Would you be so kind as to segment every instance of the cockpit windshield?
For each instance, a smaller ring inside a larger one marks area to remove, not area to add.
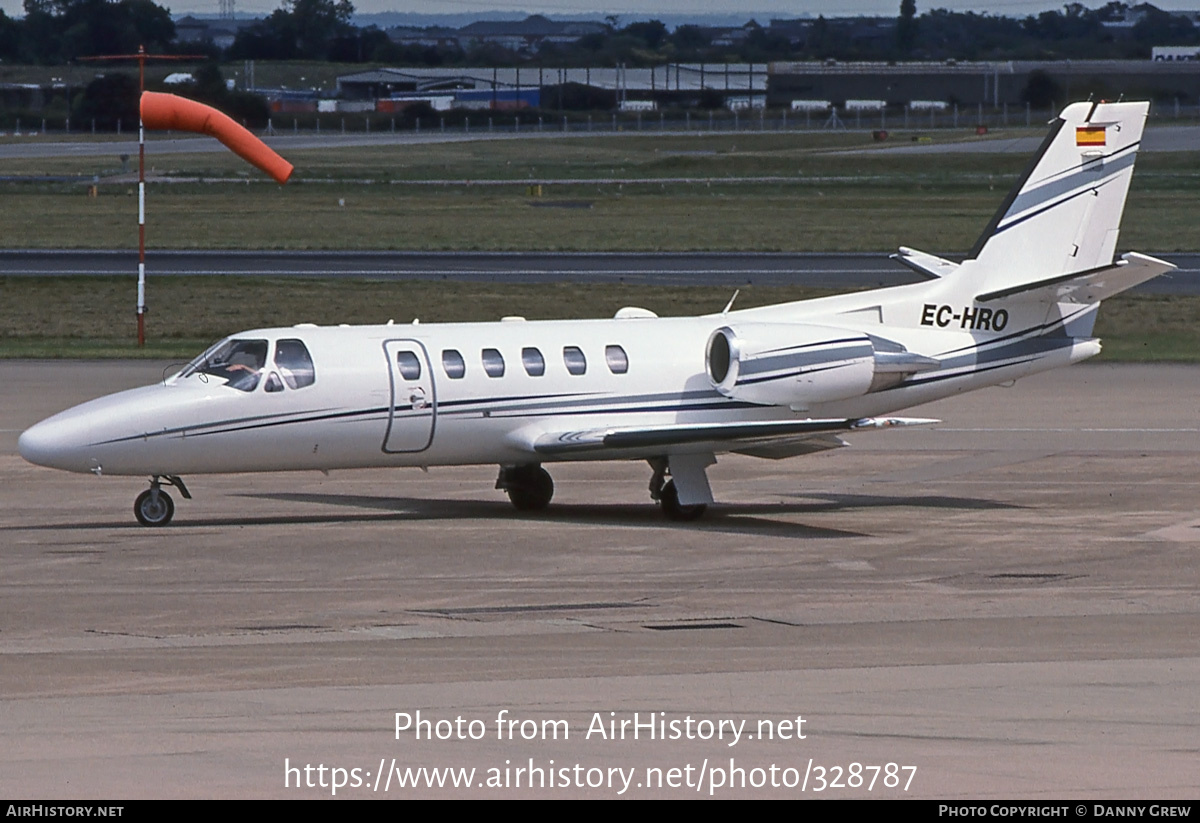
[[[228,339],[218,343],[188,365],[180,374],[180,378],[186,378],[194,374],[209,375],[227,380],[227,385],[244,392],[252,392],[257,386],[267,359],[268,341],[263,339]]]

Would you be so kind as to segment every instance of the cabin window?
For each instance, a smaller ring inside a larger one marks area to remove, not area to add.
[[[298,339],[282,339],[276,342],[275,363],[284,381],[289,388],[296,389],[307,387],[315,382],[315,371],[312,359],[304,343]]]
[[[442,362],[444,370],[447,376],[452,379],[460,379],[464,377],[465,373],[465,363],[464,359],[459,351],[450,349],[442,351]]]
[[[608,367],[613,374],[625,374],[628,370],[629,363],[625,350],[619,345],[608,345],[605,350],[606,360]]]
[[[563,356],[564,362],[569,373],[573,375],[583,375],[586,371],[586,359],[584,353],[579,347],[572,346],[568,346],[563,348]]]
[[[410,351],[398,351],[396,355],[397,367],[403,379],[409,381],[414,381],[419,379],[421,375],[421,366],[420,361],[416,354]]]
[[[504,360],[501,354],[497,349],[491,348],[482,349],[481,356],[485,372],[489,377],[498,378],[503,376],[505,372],[505,365]]]
[[[545,362],[542,354],[539,349],[532,347],[527,347],[522,349],[522,363],[528,375],[533,376],[543,376],[545,372]]]

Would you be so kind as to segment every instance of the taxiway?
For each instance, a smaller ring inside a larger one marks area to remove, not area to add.
[[[681,526],[664,520],[644,492],[649,470],[636,463],[552,467],[559,493],[547,514],[520,517],[494,489],[492,468],[188,477],[195,501],[179,501],[175,523],[161,531],[137,526],[130,507],[142,480],[68,475],[27,465],[16,456],[16,434],[43,416],[92,396],[161,378],[159,363],[0,362],[0,534],[5,572],[0,583],[0,794],[12,798],[311,797],[332,795],[333,768],[358,769],[359,786],[339,788],[337,797],[619,796],[607,769],[635,769],[625,796],[1035,798],[1194,798],[1200,735],[1200,511],[1200,368],[1081,365],[910,411],[945,421],[934,428],[857,434],[850,449],[780,462],[724,457],[710,474],[719,503],[705,521]],[[803,715],[805,739],[604,739],[588,732],[594,720],[745,719],[747,731]],[[395,729],[395,714],[418,711],[428,720],[482,720],[482,739],[425,740]],[[909,789],[829,785],[837,766],[844,785],[853,765],[917,767]],[[399,789],[394,768],[475,768],[472,787]],[[607,777],[603,786],[513,787],[514,769],[552,766]],[[537,723],[535,739],[497,731],[500,713]],[[806,789],[769,786],[771,765],[806,777]],[[747,787],[713,787],[718,768],[735,777],[747,769]],[[679,769],[679,787],[651,785],[653,775]],[[543,721],[566,720],[567,735],[548,740]],[[507,788],[487,788],[491,768]],[[818,766],[828,787],[816,794]]]

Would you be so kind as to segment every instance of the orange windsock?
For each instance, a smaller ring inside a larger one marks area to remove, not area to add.
[[[144,126],[150,129],[191,131],[215,137],[241,158],[265,172],[282,185],[289,179],[294,167],[246,129],[215,108],[171,94],[144,92],[141,98],[141,116]]]

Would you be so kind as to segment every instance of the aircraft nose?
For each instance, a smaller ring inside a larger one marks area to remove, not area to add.
[[[95,468],[88,453],[90,442],[88,427],[81,419],[67,412],[40,422],[22,433],[18,440],[18,451],[24,459],[37,465],[77,472],[89,471]]]

